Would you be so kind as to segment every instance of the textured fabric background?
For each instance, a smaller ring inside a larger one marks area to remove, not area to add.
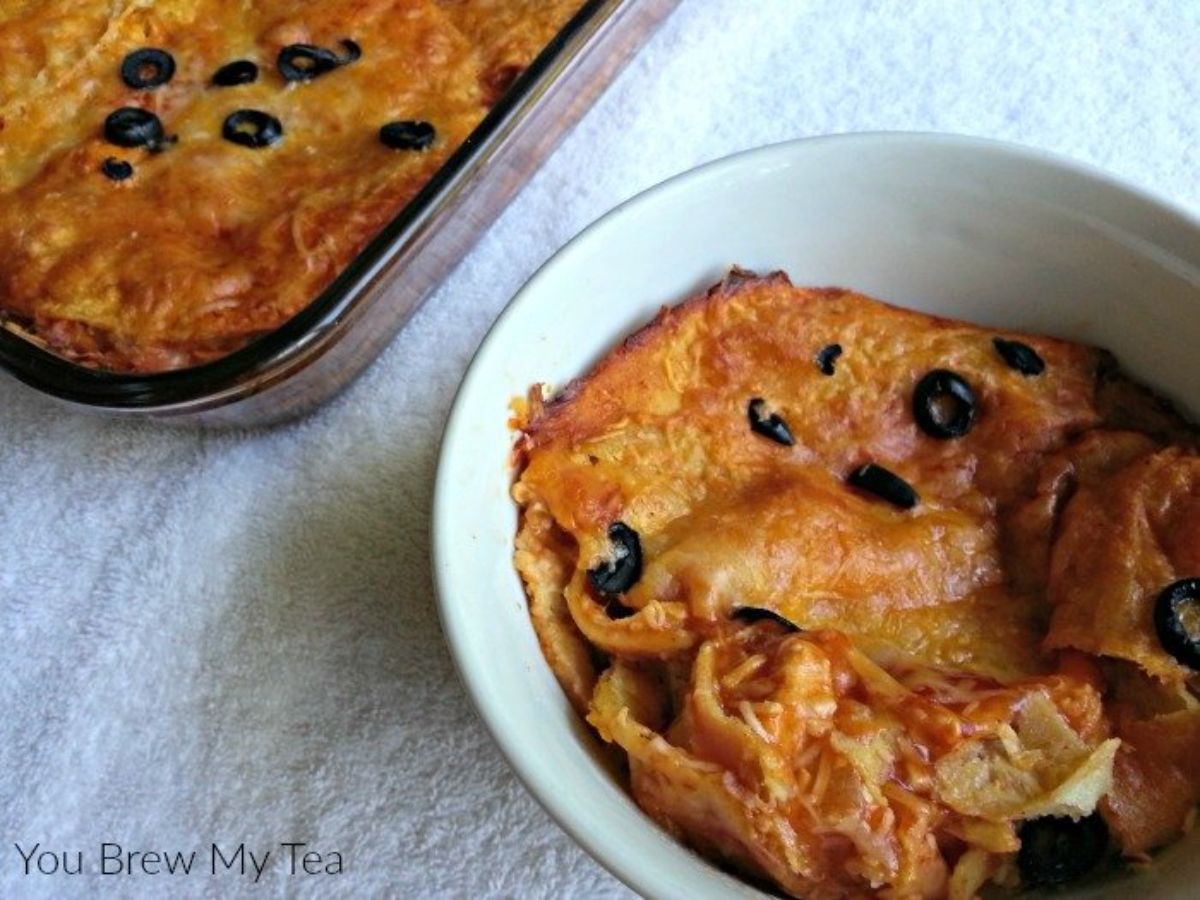
[[[517,783],[472,712],[456,680],[436,623],[428,563],[427,522],[439,434],[455,388],[474,349],[505,302],[544,259],[588,222],[634,193],[695,164],[755,145],[828,132],[891,129],[956,131],[1029,143],[1089,161],[1195,208],[1200,207],[1200,4],[1190,0],[902,0],[684,0],[683,5],[366,376],[327,408],[297,424],[264,433],[201,434],[113,423],[66,414],[4,378],[0,386],[0,897],[119,895],[614,897],[628,893],[568,840]],[[295,840],[344,854],[344,875],[290,879],[274,864],[255,888],[235,877],[24,876],[13,844],[84,851],[91,865],[105,839],[136,849],[186,849],[246,842],[255,850]]]

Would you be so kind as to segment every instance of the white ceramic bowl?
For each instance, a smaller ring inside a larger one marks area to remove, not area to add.
[[[766,896],[712,866],[669,838],[644,816],[597,759],[594,740],[573,713],[540,655],[511,558],[516,516],[510,497],[508,402],[538,381],[564,385],[657,311],[718,280],[732,263],[762,272],[783,268],[798,285],[841,285],[905,306],[1012,330],[1050,333],[1111,348],[1127,369],[1177,400],[1194,417],[1200,410],[1200,225],[1196,218],[1094,170],[1032,150],[972,139],[929,135],[881,134],[823,138],[767,147],[716,162],[659,185],[604,216],[560,251],[526,284],[491,330],[462,383],[444,435],[434,503],[433,559],[443,627],[464,682],[488,728],[525,784],[566,830],[614,874],[647,897],[697,899]],[[1115,897],[1134,891],[1147,898],[1200,897],[1200,830],[1164,855],[1151,871],[1072,893],[1070,897]]]

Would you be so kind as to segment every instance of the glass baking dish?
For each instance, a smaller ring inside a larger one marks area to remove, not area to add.
[[[149,375],[104,372],[78,365],[48,350],[13,322],[0,322],[0,366],[24,383],[72,407],[112,415],[211,425],[252,426],[269,424],[306,413],[345,387],[370,363],[482,233],[560,139],[680,0],[589,0],[490,111],[464,143],[415,197],[311,304],[278,329],[218,360],[191,368]]]

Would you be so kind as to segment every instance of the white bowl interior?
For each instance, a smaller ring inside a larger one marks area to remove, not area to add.
[[[784,268],[796,284],[846,286],[901,305],[1007,329],[1049,333],[1110,348],[1130,372],[1165,392],[1193,416],[1200,410],[1200,225],[1191,217],[1091,170],[1028,150],[971,139],[925,135],[863,135],[800,141],[741,154],[673,179],[612,211],[560,251],[518,294],[481,347],[460,389],[445,433],[434,504],[434,566],[444,627],[465,684],[492,733],[524,782],[571,835],[625,882],[650,897],[764,897],[676,844],[644,816],[597,759],[594,740],[574,715],[541,657],[511,558],[516,516],[510,497],[508,403],[536,381],[564,385],[657,311],[718,280],[733,263],[762,272]],[[1163,854],[1151,871],[1076,890],[1065,896],[1107,898],[1135,889],[1149,897],[1190,897],[1200,877],[1200,832]]]

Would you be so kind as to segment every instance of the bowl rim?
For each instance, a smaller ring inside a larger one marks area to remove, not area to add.
[[[1133,200],[1168,218],[1173,229],[1191,230],[1200,238],[1200,215],[1177,201],[1095,166],[1059,153],[1005,140],[955,133],[901,130],[848,132],[792,139],[749,148],[717,158],[678,173],[641,190],[604,212],[551,254],[519,288],[487,330],[467,364],[446,418],[438,450],[430,520],[430,555],[437,611],[444,639],[469,700],[496,745],[524,787],[565,833],[609,873],[640,895],[650,897],[667,896],[665,878],[653,876],[651,868],[630,864],[626,855],[611,852],[588,826],[588,815],[554,793],[534,757],[522,748],[522,737],[508,726],[503,710],[486,704],[479,674],[464,650],[465,606],[455,602],[446,574],[452,565],[449,553],[454,537],[446,523],[451,492],[448,458],[452,448],[463,440],[469,424],[465,411],[484,354],[494,350],[493,341],[519,312],[522,302],[570,251],[619,216],[673,192],[686,189],[694,181],[776,155],[784,156],[805,148],[842,145],[849,149],[871,146],[949,147],[1029,165],[1070,177],[1079,177],[1124,199]]]

